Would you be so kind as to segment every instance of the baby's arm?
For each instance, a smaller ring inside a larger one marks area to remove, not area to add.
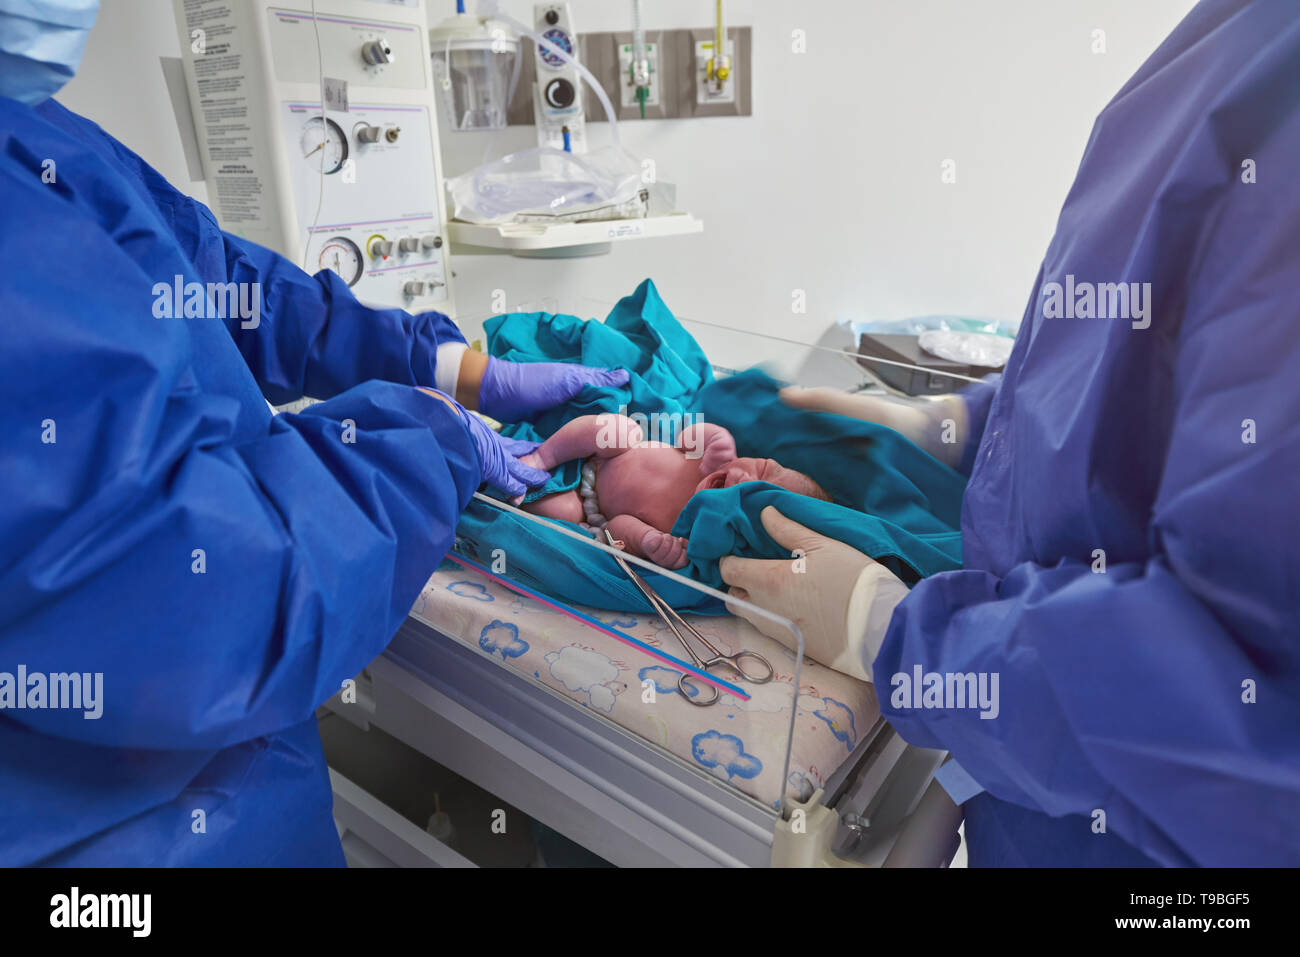
[[[687,538],[680,538],[661,532],[633,515],[624,514],[613,517],[606,526],[615,539],[623,541],[627,550],[633,554],[651,561],[665,568],[677,569],[686,565]]]
[[[707,475],[737,458],[737,447],[734,439],[730,432],[721,426],[710,423],[699,423],[682,430],[678,437],[677,446],[685,450],[689,458],[699,458],[701,475]]]
[[[568,461],[587,458],[593,455],[603,459],[616,456],[642,440],[643,435],[640,426],[628,417],[612,413],[603,413],[598,415],[581,416],[566,423],[533,452],[519,459],[526,464],[549,471]]]

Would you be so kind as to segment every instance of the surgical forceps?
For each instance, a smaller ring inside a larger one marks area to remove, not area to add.
[[[720,665],[729,669],[745,680],[755,684],[767,683],[774,677],[774,670],[769,661],[758,653],[744,649],[733,655],[725,655],[702,634],[664,601],[652,587],[620,555],[614,554],[615,559],[677,638],[693,664],[702,671],[708,672],[711,667]],[[684,671],[678,679],[678,691],[687,702],[698,707],[706,707],[716,703],[720,696],[718,687],[700,681],[697,676]],[[746,659],[753,659],[765,670],[765,674],[752,674],[744,670],[740,663]],[[690,633],[712,657],[706,659],[701,657],[687,639],[682,629]],[[604,534],[607,541],[613,548],[622,550],[624,543],[615,539],[606,527]],[[706,699],[701,697],[705,692],[697,685],[712,690],[712,696]]]

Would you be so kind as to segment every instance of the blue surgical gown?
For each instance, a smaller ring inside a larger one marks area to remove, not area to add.
[[[35,109],[0,97],[0,258],[6,273],[0,296],[0,673],[102,673],[102,717],[88,720],[81,709],[0,710],[0,865],[299,865],[343,862],[314,711],[384,648],[452,539],[454,522],[480,479],[478,456],[456,412],[410,385],[433,384],[436,346],[461,338],[445,316],[363,308],[333,272],[309,276],[275,253],[222,232],[208,209],[180,193],[103,130],[50,101]],[[155,284],[188,281],[261,283],[261,321],[154,317]],[[329,399],[300,414],[273,416],[262,396],[280,404],[305,394]]]
[[[1197,6],[1100,115],[1062,212],[1001,385],[971,398],[979,439],[963,510],[964,569],[921,581],[898,608],[873,671],[888,718],[910,742],[947,749],[985,791],[965,805],[971,864],[1126,864],[1205,865],[1300,864],[1300,301],[1300,20],[1294,0],[1218,0]],[[991,720],[968,708],[913,708],[890,703],[891,678],[918,665],[931,673],[998,673],[1001,711]],[[1151,283],[1150,324],[1109,318],[1048,318],[1047,300],[1072,275],[1075,283]]]

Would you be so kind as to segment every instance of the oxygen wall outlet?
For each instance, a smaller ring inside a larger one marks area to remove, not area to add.
[[[631,42],[618,44],[618,64],[621,77],[619,105],[623,108],[640,109],[640,102],[637,95],[638,85],[634,80],[634,49]],[[648,116],[651,109],[662,106],[660,79],[662,75],[660,59],[661,47],[659,43],[646,41],[646,58],[648,62],[648,74],[644,88],[646,92],[644,99]]]

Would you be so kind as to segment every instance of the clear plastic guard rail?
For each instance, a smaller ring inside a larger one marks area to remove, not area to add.
[[[578,605],[511,575],[512,555],[472,556],[456,548],[446,558],[471,575],[514,593],[528,606],[516,636],[530,642],[543,642],[548,621],[555,624],[560,616],[590,632],[590,641],[548,645],[549,677],[561,684],[573,701],[585,682],[607,677],[597,699],[598,682],[589,687],[589,710],[611,719],[700,772],[725,780],[764,805],[782,812],[786,807],[793,739],[803,664],[804,640],[794,622],[593,538],[578,527],[530,513],[482,493],[475,493],[476,503],[549,528],[575,550],[594,549],[622,559],[654,591],[668,578],[694,591],[748,611],[765,622],[763,635],[742,620],[682,613],[712,648],[674,621],[689,647],[685,647],[662,614]],[[772,754],[771,716],[783,714],[779,755],[781,775],[774,797],[751,792],[742,784],[767,763],[749,749],[761,734],[764,752]],[[645,712],[628,724],[628,709],[620,709],[623,722],[611,714],[617,696],[632,695],[631,703]],[[668,747],[669,726],[678,740],[690,738],[691,755],[674,754]],[[615,681],[600,669],[617,654],[619,678],[633,674],[639,681]],[[736,657],[743,674],[723,662],[707,663],[716,653]],[[501,666],[510,668],[507,654],[496,655],[480,641],[480,647]],[[763,664],[744,652],[760,654],[774,673],[769,682]],[[516,556],[521,568],[528,568],[528,556]],[[569,625],[564,633],[573,639],[576,629]]]

